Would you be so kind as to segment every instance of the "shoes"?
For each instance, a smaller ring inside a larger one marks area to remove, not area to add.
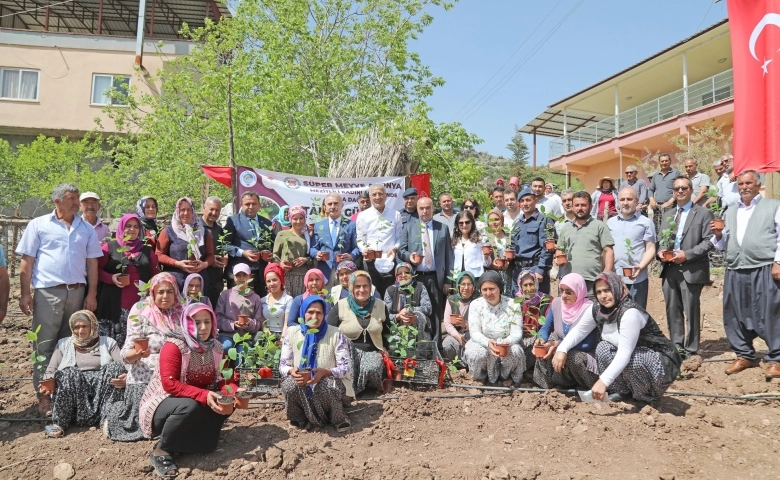
[[[630,398],[630,394],[613,393],[608,395],[608,399],[610,403],[611,402],[617,403],[622,402]]]
[[[780,378],[780,363],[776,362],[769,362],[765,371],[765,377],[766,381],[770,381],[775,378]]]
[[[50,417],[52,413],[51,410],[51,396],[43,396],[39,398],[38,409],[39,414],[44,417]]]
[[[726,375],[731,375],[740,372],[749,368],[759,367],[759,363],[756,359],[752,361],[741,357],[737,357],[735,361],[730,364],[725,370]],[[775,371],[778,377],[780,377],[780,365],[775,363],[777,369]],[[766,371],[769,372],[769,369]]]
[[[345,421],[338,425],[336,429],[338,433],[341,433],[346,431],[350,429],[351,427],[351,423],[350,425],[349,421]]]

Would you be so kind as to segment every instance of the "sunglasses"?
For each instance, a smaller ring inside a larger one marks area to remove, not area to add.
[[[465,210],[466,209],[474,210],[477,208],[473,205],[464,205]]]
[[[682,186],[678,187],[674,187],[673,190],[676,191],[686,191],[690,189],[690,187],[686,186]]]
[[[471,225],[472,222],[470,221],[460,221],[459,220],[458,225],[465,226]]]

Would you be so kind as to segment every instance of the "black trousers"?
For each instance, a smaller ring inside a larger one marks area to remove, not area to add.
[[[780,282],[774,280],[771,273],[772,264],[761,267],[735,270],[727,269],[725,274],[723,296],[723,318],[726,335],[732,349],[737,356],[749,360],[756,360],[756,354],[753,342],[756,337],[763,339],[768,347],[768,352],[763,358],[765,362],[780,362],[780,293]]]
[[[223,269],[216,267],[210,267],[207,269],[209,278],[208,290],[204,289],[202,293],[211,301],[213,308],[216,308],[219,297],[224,288],[223,273]]]
[[[431,336],[439,346],[441,337],[441,323],[443,316],[443,286],[438,284],[436,272],[416,272],[416,278],[417,282],[425,286],[432,304],[432,314],[429,320],[429,329]]]
[[[188,453],[205,453],[212,452],[216,449],[221,429],[228,416],[220,414],[190,398],[168,397],[160,403],[155,412],[152,425],[154,436],[160,435],[159,448],[169,453],[175,452]]]
[[[384,298],[385,292],[387,288],[395,283],[394,271],[383,273],[376,271],[375,262],[368,262],[364,260],[363,262],[366,270],[369,274],[371,278],[372,284],[380,294],[380,298]]]

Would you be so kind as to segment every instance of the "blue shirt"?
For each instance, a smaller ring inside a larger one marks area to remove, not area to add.
[[[675,238],[674,250],[679,250],[683,236],[684,228],[687,217],[693,205],[693,201],[689,201],[686,205],[682,207],[683,210],[680,217],[680,220],[677,226],[677,232]],[[677,210],[674,210],[674,218],[677,214]]]
[[[630,218],[626,219],[620,214],[607,220],[607,224],[614,241],[614,271],[621,276],[624,283],[629,284],[638,283],[644,281],[648,278],[647,270],[642,270],[634,281],[622,275],[622,267],[638,266],[646,251],[645,242],[649,241],[655,243],[656,239],[656,233],[654,223],[638,211]],[[631,262],[628,261],[628,250],[626,244],[627,237],[630,241],[633,249]]]
[[[20,255],[25,255],[35,258],[32,270],[32,288],[46,288],[64,284],[86,283],[87,269],[87,259],[102,257],[101,245],[94,228],[82,220],[80,216],[75,215],[70,229],[53,213],[32,219],[25,230],[16,251]]]
[[[4,251],[3,250],[1,245],[0,248],[0,268],[7,267],[7,264]]]
[[[519,267],[523,270],[528,269],[535,273],[542,275],[549,271],[552,266],[552,255],[544,247],[544,243],[547,239],[547,235],[545,227],[546,224],[553,224],[552,220],[535,210],[527,220],[523,212],[521,212],[514,224],[511,235],[511,243],[516,255],[516,260],[525,261],[535,260],[535,265],[527,267]]]

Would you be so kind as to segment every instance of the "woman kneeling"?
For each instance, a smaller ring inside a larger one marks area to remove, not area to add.
[[[109,405],[115,402],[122,402],[125,383],[126,371],[121,359],[119,346],[112,338],[105,336],[98,336],[98,320],[90,310],[82,310],[74,313],[68,321],[73,336],[59,340],[46,371],[44,378],[55,378],[55,385],[52,391],[45,381],[40,383],[40,392],[45,395],[52,395],[52,416],[53,424],[45,427],[47,437],[61,437],[71,423],[80,426],[92,426],[103,422]]]
[[[176,477],[178,470],[171,456],[173,452],[190,453],[205,453],[215,451],[223,423],[227,418],[218,402],[221,396],[217,390],[223,386],[219,368],[223,352],[222,346],[216,339],[216,315],[207,305],[194,303],[187,306],[183,312],[180,329],[166,332],[166,342],[160,352],[159,364],[142,398],[139,411],[141,427],[146,438],[160,437],[149,458],[159,477]]]
[[[598,362],[599,378],[592,387],[593,399],[605,401],[609,390],[609,401],[619,401],[631,397],[640,402],[652,402],[660,399],[679,373],[681,358],[671,341],[665,337],[652,317],[631,299],[625,286],[619,276],[609,271],[598,275],[594,285],[594,294],[598,303],[593,308],[593,319],[583,318],[563,340],[553,360],[553,366],[558,371],[565,363],[569,350],[586,338],[589,333],[596,328],[600,341],[596,348],[596,357]]]
[[[311,425],[321,427],[329,424],[334,425],[339,433],[349,428],[350,424],[343,410],[343,400],[345,396],[354,398],[351,375],[352,371],[348,342],[345,336],[335,327],[331,327],[324,321],[325,311],[325,300],[317,296],[309,296],[303,301],[299,313],[305,323],[289,327],[283,342],[280,363],[280,375],[285,378],[281,385],[285,400],[287,415],[291,425],[301,428],[307,428]]]
[[[495,383],[501,377],[507,386],[521,381],[526,362],[524,353],[520,344],[522,337],[521,314],[513,310],[511,300],[501,295],[504,285],[500,275],[494,271],[487,271],[480,280],[480,289],[482,297],[472,301],[469,311],[469,330],[471,337],[465,346],[464,359],[468,366],[474,380]]]

